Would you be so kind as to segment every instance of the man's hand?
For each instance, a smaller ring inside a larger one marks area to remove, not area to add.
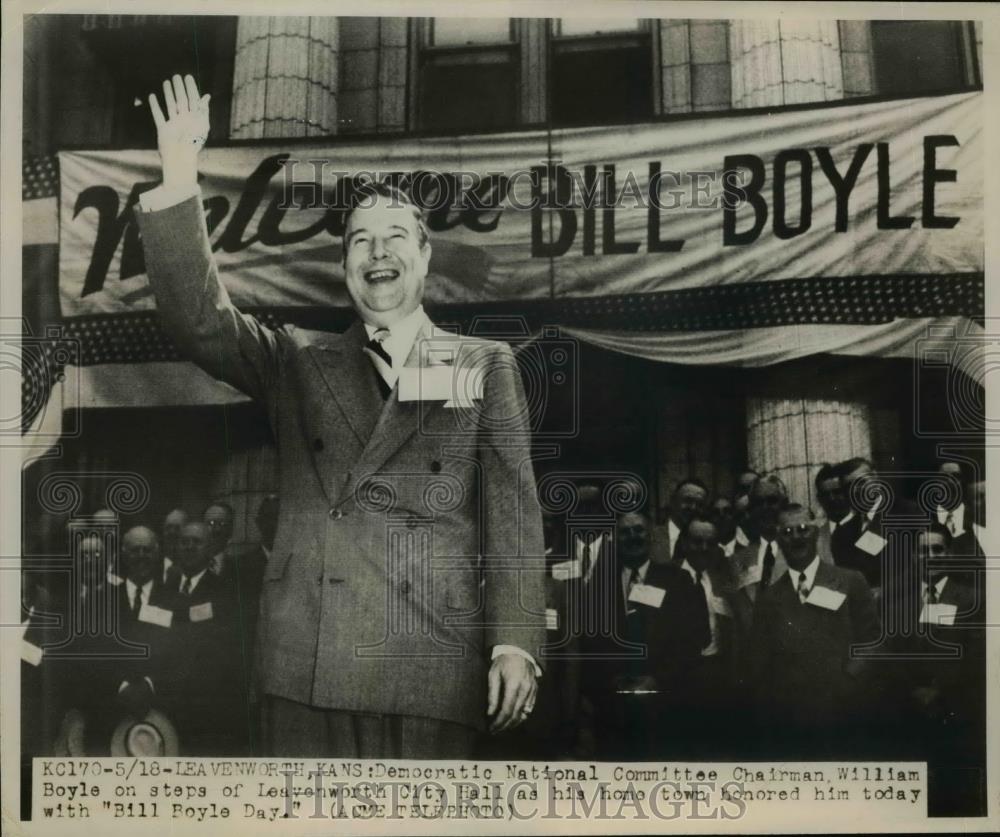
[[[169,189],[187,189],[197,184],[197,157],[207,138],[209,130],[209,94],[200,97],[194,77],[188,74],[182,81],[181,75],[174,75],[171,80],[164,81],[163,90],[165,109],[161,110],[156,94],[149,94],[149,104],[156,127],[158,148],[161,159],[164,186]]]
[[[492,663],[488,676],[488,705],[487,714],[495,717],[489,728],[491,733],[495,734],[514,727],[525,721],[533,709],[537,692],[537,683],[533,666],[529,660],[519,654],[505,653],[499,655]]]

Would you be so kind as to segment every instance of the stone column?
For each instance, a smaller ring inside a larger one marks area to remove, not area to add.
[[[763,20],[729,22],[729,54],[732,77],[732,105],[737,108],[769,106],[841,99],[845,95],[837,21]]]
[[[337,133],[337,111],[339,31],[338,17],[268,17],[244,16],[239,18],[235,52],[230,137],[234,139],[293,137],[327,135]]]
[[[730,21],[730,44],[733,107],[775,106],[842,99],[845,95],[845,66],[850,66],[851,95],[871,93],[870,39],[867,27],[847,26],[843,41],[851,47],[850,61],[841,52],[841,30],[836,21],[781,21]],[[838,462],[852,456],[872,457],[872,420],[867,404],[829,399],[752,397],[747,399],[747,449],[749,463],[759,471],[775,471],[786,483],[791,499],[815,506],[813,478],[821,462]],[[793,396],[797,385],[792,378],[786,390]]]
[[[866,404],[839,401],[796,398],[781,399],[752,397],[747,399],[747,447],[749,463],[760,472],[776,472],[788,487],[790,499],[816,507],[812,478],[823,462],[838,462],[853,456],[871,457],[872,451],[870,410]]]

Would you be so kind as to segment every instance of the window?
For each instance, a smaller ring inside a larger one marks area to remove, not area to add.
[[[871,25],[876,87],[879,94],[900,95],[927,93],[958,88],[974,82],[963,59],[964,24],[952,21],[873,21]]]
[[[643,20],[617,18],[566,18],[551,21],[550,111],[553,124],[560,125],[599,124],[640,121],[653,116],[652,58],[650,33]]]
[[[518,48],[514,39],[512,21],[506,18],[433,18],[423,22],[419,36],[421,40],[419,78],[418,126],[424,130],[453,132],[510,128],[517,123],[518,103]]]
[[[175,73],[195,75],[202,93],[212,93],[210,141],[228,138],[233,62],[235,47],[236,17],[219,16],[144,16],[136,15],[102,16],[84,16],[82,34],[100,60],[106,64],[113,80],[114,90],[112,144],[118,147],[150,147],[155,139],[155,129],[146,103],[148,94],[155,91],[162,95],[162,81]]]

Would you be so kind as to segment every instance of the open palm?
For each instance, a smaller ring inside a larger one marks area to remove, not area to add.
[[[149,104],[157,131],[157,142],[163,169],[164,185],[185,185],[197,180],[197,155],[205,143],[209,130],[209,94],[200,97],[194,76],[188,75],[182,79],[179,74],[163,82],[164,109],[160,107],[156,94],[149,94]]]

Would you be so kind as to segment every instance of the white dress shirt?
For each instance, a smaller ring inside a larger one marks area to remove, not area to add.
[[[382,347],[392,359],[392,368],[387,367],[383,364],[376,365],[390,389],[394,386],[399,376],[399,371],[406,363],[418,335],[427,321],[427,316],[421,304],[416,309],[389,327],[389,335],[381,343]],[[364,327],[370,341],[379,329],[379,327],[365,323]]]
[[[950,512],[952,521],[953,528],[951,529],[953,536],[957,536],[965,532],[964,523],[965,504],[962,503]],[[939,524],[947,526],[949,511],[942,506],[939,505],[936,510],[937,520]]]
[[[674,522],[672,518],[668,518],[668,535],[670,547],[670,557],[673,558],[675,553],[676,547],[680,534],[680,529]]]
[[[589,558],[589,562],[585,563],[586,551],[586,544],[583,538],[578,535],[574,539],[574,557],[579,564],[583,575],[586,579],[590,578],[594,567],[601,553],[601,549],[604,538],[604,534],[600,534],[595,537],[591,543]]]
[[[948,580],[948,576],[942,576],[934,585],[935,591],[936,589],[938,601],[940,601],[943,592]],[[921,581],[921,601],[926,602],[928,587],[926,581]]]
[[[715,596],[710,577],[707,572],[702,572],[700,583],[705,592],[711,638],[710,643],[701,650],[701,656],[714,656],[719,653],[717,615],[712,605]],[[681,566],[691,577],[695,584],[699,584],[697,571],[685,560]]]
[[[987,528],[976,523],[972,523],[972,528],[973,534],[981,550],[985,554],[987,554],[987,545],[988,533]]]
[[[789,566],[787,571],[794,591],[798,594],[800,579],[801,575],[805,577],[805,585],[807,590],[811,591],[813,587],[816,573],[820,563],[820,557],[817,555],[804,570],[799,571],[794,569]]]
[[[623,567],[620,574],[623,597],[626,604],[626,612],[630,612],[633,610],[629,604],[630,583],[632,576],[632,568],[628,567]],[[651,562],[647,560],[637,568],[635,584],[644,584],[647,572]]]
[[[188,595],[192,594],[207,571],[207,568],[202,570],[190,578],[190,587],[188,593]],[[184,588],[184,583],[189,577],[183,573],[181,573],[178,587],[178,591]]]
[[[152,587],[152,578],[139,588],[131,579],[126,579],[125,583],[126,585],[127,597],[130,608],[134,608],[135,604],[135,597],[137,593],[141,596],[141,605],[148,605]]]

